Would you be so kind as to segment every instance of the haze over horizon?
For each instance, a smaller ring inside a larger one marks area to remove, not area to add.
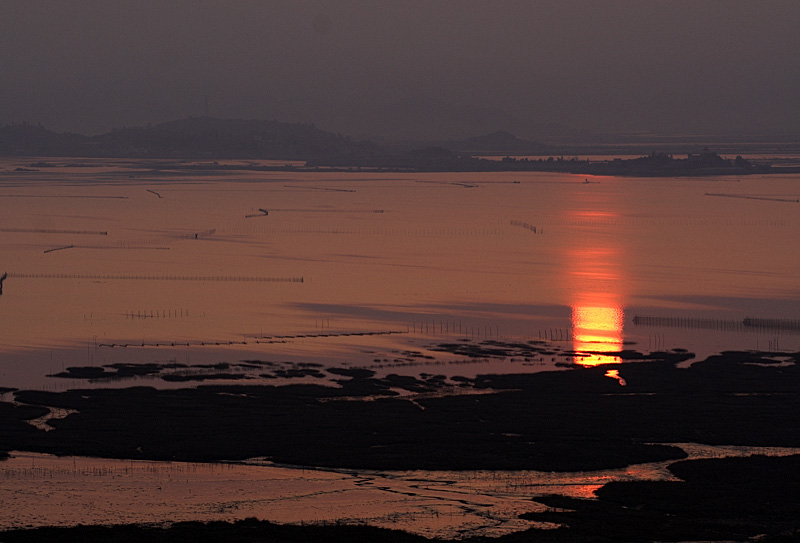
[[[575,130],[608,133],[635,131],[669,134],[800,134],[800,32],[800,3],[793,0],[660,0],[458,1],[391,0],[378,4],[361,0],[233,2],[175,0],[171,2],[78,0],[67,3],[38,2],[0,2],[0,124],[35,121],[53,130],[96,134],[119,128],[207,114],[221,118],[249,118],[314,123],[320,128],[355,136],[394,139],[462,138],[501,129],[531,139]]]

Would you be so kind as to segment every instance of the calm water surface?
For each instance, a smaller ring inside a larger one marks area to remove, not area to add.
[[[800,177],[785,175],[739,178],[621,179],[533,173],[495,174],[442,174],[176,171],[166,163],[52,160],[53,167],[30,167],[31,160],[0,162],[0,273],[8,272],[0,299],[0,386],[57,390],[82,386],[171,385],[142,377],[112,382],[47,377],[71,366],[102,366],[115,363],[178,363],[190,366],[247,360],[367,367],[379,373],[466,375],[551,369],[563,358],[473,360],[429,349],[443,342],[545,340],[557,351],[577,351],[581,364],[616,362],[619,349],[654,350],[685,348],[701,357],[726,349],[799,350],[800,204]],[[584,497],[609,480],[668,479],[664,463],[596,473],[379,473],[302,470],[273,466],[213,465],[94,460],[18,453],[0,465],[3,508],[0,527],[58,524],[227,519],[253,516],[283,522],[350,520],[446,537],[499,534],[528,527],[517,515],[541,507],[530,498],[552,492]],[[752,453],[742,450],[710,451],[684,446],[692,457]],[[770,326],[742,326],[747,317],[769,320]]]
[[[684,348],[703,356],[725,349],[797,350],[800,291],[800,202],[800,177],[791,175],[678,179],[597,178],[547,173],[433,174],[298,172],[184,172],[129,162],[53,161],[54,166],[26,172],[13,171],[28,161],[6,161],[0,168],[0,268],[8,273],[0,300],[0,386],[59,389],[76,383],[45,377],[66,367],[166,361],[195,364],[248,359],[365,366],[398,373],[476,374],[497,371],[536,371],[549,367],[493,360],[447,366],[460,361],[436,352],[435,361],[410,363],[398,353],[421,352],[445,339],[547,339],[563,349],[585,351],[584,364],[617,360],[603,352]],[[730,329],[748,316],[781,321],[781,327]],[[691,329],[673,319],[694,319]]]

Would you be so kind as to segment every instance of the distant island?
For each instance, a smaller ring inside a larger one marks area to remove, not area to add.
[[[741,175],[775,173],[769,163],[756,163],[738,156],[734,159],[727,159],[709,150],[689,155],[685,158],[676,158],[671,154],[656,152],[641,157],[630,159],[595,160],[559,157],[537,158],[507,156],[499,160],[460,155],[441,147],[432,147],[424,149],[410,151],[401,155],[381,157],[375,159],[352,162],[340,160],[330,160],[326,162],[309,162],[308,165],[317,166],[383,169],[389,170],[475,172],[531,172],[548,172],[567,173],[591,176],[631,176],[654,177],[731,175]],[[800,168],[781,168],[782,173],[797,172]]]
[[[143,127],[116,129],[102,135],[88,136],[71,133],[56,133],[41,126],[27,123],[0,126],[0,157],[64,157],[210,160],[209,164],[185,166],[190,168],[227,169],[233,167],[215,161],[230,159],[287,161],[286,165],[236,165],[236,169],[297,169],[297,165],[288,162],[302,162],[305,168],[360,170],[437,172],[445,171],[464,172],[534,171],[568,173],[583,175],[638,176],[689,176],[761,174],[777,172],[796,173],[800,168],[774,168],[768,162],[725,158],[708,149],[687,153],[686,158],[679,158],[659,150],[636,158],[592,159],[552,155],[551,148],[545,144],[524,140],[502,131],[466,139],[421,146],[382,146],[368,140],[360,140],[318,129],[313,124],[257,120],[229,120],[206,117],[194,117]]]
[[[55,133],[41,126],[24,123],[0,127],[0,155],[12,156],[134,158],[246,159],[319,160],[329,156],[356,158],[376,155],[378,146],[370,142],[357,142],[345,136],[320,130],[310,124],[255,120],[226,120],[207,117],[193,117],[150,126],[116,129],[104,134],[89,136],[71,133]]]

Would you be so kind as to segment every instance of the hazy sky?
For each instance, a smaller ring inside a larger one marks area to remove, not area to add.
[[[463,137],[504,128],[530,138],[551,123],[604,132],[636,130],[685,133],[778,131],[800,133],[800,1],[796,0],[327,0],[323,1],[81,0],[60,1],[0,0],[0,124],[28,120],[56,130],[89,133],[204,114],[207,100],[211,116],[315,122],[320,128],[356,135]]]

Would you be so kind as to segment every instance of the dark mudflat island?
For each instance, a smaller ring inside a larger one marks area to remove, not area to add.
[[[530,530],[499,538],[508,541],[630,541],[747,540],[763,534],[762,540],[787,541],[800,534],[800,456],[685,461],[685,452],[669,443],[800,447],[800,353],[726,352],[682,369],[676,365],[692,355],[682,352],[641,354],[626,350],[625,363],[542,373],[451,378],[436,375],[379,377],[370,370],[333,368],[325,370],[340,386],[301,384],[280,386],[220,385],[171,390],[137,387],[116,390],[94,389],[62,392],[16,391],[16,403],[0,402],[0,448],[72,455],[161,460],[211,461],[266,457],[278,463],[358,469],[529,469],[549,471],[574,471],[621,467],[642,462],[675,460],[671,467],[679,482],[609,483],[598,492],[598,500],[578,500],[555,496],[536,499],[557,509],[528,517],[563,525],[557,530]],[[230,537],[242,541],[369,541],[374,540],[419,541],[416,536],[364,527],[285,527],[256,520],[230,524],[180,523],[170,529],[134,527],[55,529],[3,532],[1,541],[64,540],[101,541],[122,540],[207,541]],[[25,422],[47,413],[52,406],[76,411],[65,418],[48,421],[55,430],[44,433]],[[477,352],[515,352],[526,345],[489,342],[472,347]],[[609,369],[617,369],[628,385],[605,376]]]
[[[311,160],[306,163],[308,167],[360,168],[395,171],[442,172],[548,172],[598,176],[662,177],[740,176],[758,174],[783,173],[797,173],[800,169],[785,167],[776,168],[764,161],[751,161],[738,156],[734,159],[727,159],[712,151],[706,149],[701,152],[687,154],[686,158],[680,158],[666,152],[655,152],[631,159],[611,158],[605,160],[556,157],[550,156],[546,158],[505,156],[499,159],[489,159],[456,152],[440,147],[430,147],[423,149],[417,149],[401,154],[354,158],[340,156]]]

